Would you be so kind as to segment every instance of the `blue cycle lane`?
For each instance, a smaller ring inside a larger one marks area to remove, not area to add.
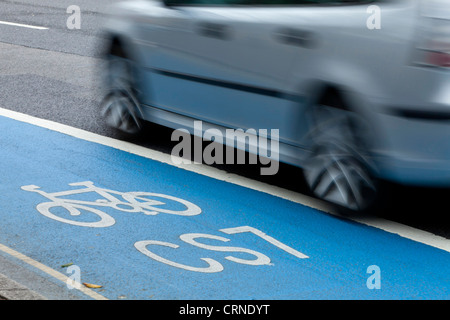
[[[287,299],[449,299],[450,253],[379,229],[336,217],[312,208],[271,195],[216,179],[108,146],[88,141],[7,117],[0,117],[0,165],[0,244],[13,249],[61,273],[67,272],[63,265],[71,263],[78,268],[81,282],[102,285],[96,292],[109,299],[216,299]],[[62,281],[58,284],[64,288],[68,285]]]

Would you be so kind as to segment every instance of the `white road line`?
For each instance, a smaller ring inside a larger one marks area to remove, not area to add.
[[[29,25],[25,24],[22,24],[10,22],[4,21],[0,21],[0,24],[14,26],[27,28],[34,29],[43,30],[47,30],[50,28],[45,27]]]
[[[62,124],[6,109],[0,108],[0,116],[6,117],[69,135],[77,138],[107,146],[154,160],[216,179],[224,181],[275,196],[310,207],[335,215],[338,215],[327,203],[301,194],[254,180],[229,173],[206,165],[196,164],[174,164],[170,155],[127,142],[118,140]],[[395,222],[377,218],[361,218],[351,219],[362,224],[380,229],[390,233],[446,251],[450,253],[450,240],[440,236]]]

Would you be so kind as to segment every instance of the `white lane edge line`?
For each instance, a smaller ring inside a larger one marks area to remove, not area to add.
[[[0,108],[0,115],[9,118],[41,127],[81,139],[117,149],[183,169],[223,181],[265,193],[332,214],[340,217],[342,216],[333,211],[332,207],[325,202],[288,190],[226,172],[216,168],[200,164],[176,164],[172,162],[170,155],[140,146],[124,141],[118,140],[80,129],[48,120],[39,118],[7,109]],[[377,228],[393,234],[449,252],[450,252],[450,240],[432,233],[411,227],[395,222],[383,219],[378,219],[374,220],[362,217],[360,218],[352,218],[351,220],[368,226]]]
[[[61,273],[35,260],[21,253],[2,244],[0,244],[0,250],[28,264],[38,269],[59,280],[65,283],[68,283],[69,277],[68,277]],[[94,291],[86,287],[85,288],[80,282],[77,286],[73,286],[74,289],[78,290],[87,295],[97,300],[108,300],[108,299]]]
[[[47,30],[50,28],[45,27],[29,25],[25,24],[15,23],[11,22],[3,21],[0,20],[0,24],[12,26],[22,27],[26,28],[42,30]]]

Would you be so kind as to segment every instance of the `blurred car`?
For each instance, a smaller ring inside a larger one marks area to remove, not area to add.
[[[128,133],[137,133],[145,120],[176,129],[184,128],[193,133],[194,120],[202,120],[206,128],[279,129],[279,161],[303,168],[306,180],[311,190],[317,197],[353,211],[366,210],[377,198],[380,180],[423,186],[450,186],[450,4],[445,0],[340,0],[135,0],[114,5],[105,27],[108,40],[105,71],[105,98],[102,103],[102,111],[109,124]]]

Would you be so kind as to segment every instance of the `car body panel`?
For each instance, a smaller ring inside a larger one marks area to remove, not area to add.
[[[166,6],[163,2],[138,0],[120,3],[115,7],[105,28],[110,37],[123,40],[138,68],[140,98],[145,119],[176,129],[184,128],[193,133],[193,120],[205,121],[204,129],[217,128],[223,132],[228,128],[280,128],[280,161],[301,166],[309,151],[310,143],[306,137],[310,129],[308,111],[327,87],[337,88],[352,109],[370,124],[370,133],[366,136],[371,142],[370,154],[377,167],[376,174],[381,178],[409,184],[430,184],[450,186],[450,122],[444,118],[450,111],[450,79],[448,69],[424,68],[415,65],[414,50],[422,23],[420,12],[446,14],[429,8],[421,12],[422,0],[374,1],[382,9],[382,29],[372,30],[367,27],[369,3],[340,6],[261,7],[243,6]],[[419,110],[416,118],[405,117],[405,109],[409,115]],[[442,2],[437,0],[429,3],[442,7]],[[425,115],[444,115],[437,120]]]

